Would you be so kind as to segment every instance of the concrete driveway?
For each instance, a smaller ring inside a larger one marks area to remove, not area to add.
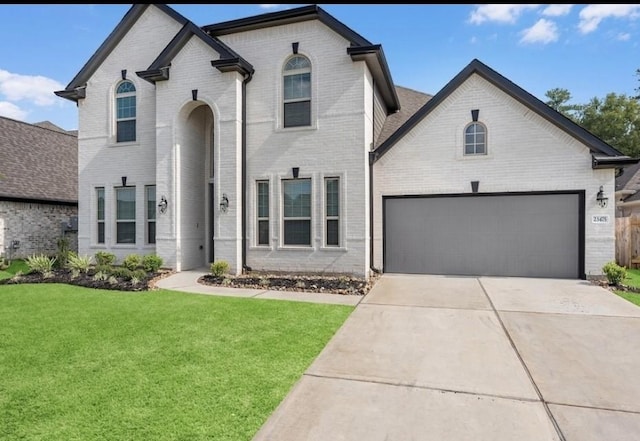
[[[411,440],[536,441],[556,440],[577,441],[638,441],[640,437],[640,308],[599,287],[584,281],[514,278],[384,275],[359,305],[261,429],[253,441],[407,441]]]

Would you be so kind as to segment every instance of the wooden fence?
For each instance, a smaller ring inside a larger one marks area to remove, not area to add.
[[[628,268],[632,268],[632,259],[640,259],[640,216],[634,215],[629,217],[616,218],[615,232],[616,238],[616,262],[620,265]]]

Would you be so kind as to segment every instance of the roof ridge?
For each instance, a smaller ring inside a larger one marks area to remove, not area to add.
[[[33,123],[30,123],[1,115],[0,114],[0,118],[11,121],[23,124],[35,128],[49,131],[50,132],[56,133],[77,138],[77,135],[71,134],[68,130],[61,128],[59,128],[65,131],[61,131],[39,126]],[[49,122],[51,121],[46,120]],[[46,121],[41,121],[44,122]]]

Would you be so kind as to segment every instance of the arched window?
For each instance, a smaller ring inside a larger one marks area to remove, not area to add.
[[[283,73],[284,107],[283,111],[284,115],[284,127],[292,127],[307,126],[311,125],[311,63],[305,56],[296,55],[289,59],[284,68]]]
[[[486,128],[482,123],[474,122],[465,127],[464,146],[464,155],[485,155],[487,152],[487,132]]]
[[[134,85],[131,81],[123,81],[118,86],[116,90],[116,142],[131,142],[136,140],[136,89]]]

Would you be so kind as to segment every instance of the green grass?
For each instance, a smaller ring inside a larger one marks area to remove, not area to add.
[[[627,269],[626,273],[626,277],[624,281],[622,283],[629,286],[633,287],[640,288],[640,269]]]
[[[614,292],[621,297],[635,304],[636,305],[640,306],[640,293],[636,293],[627,291],[623,291],[615,290]]]
[[[294,302],[195,295],[162,290],[140,293],[96,290],[60,284],[0,285],[0,440],[84,441],[89,440],[189,440],[250,440],[351,312],[353,307]]]
[[[23,260],[19,259],[11,260],[11,263],[8,268],[4,270],[0,270],[0,280],[7,279],[12,277],[19,271],[23,273],[23,274],[27,274],[30,270],[29,266]]]

